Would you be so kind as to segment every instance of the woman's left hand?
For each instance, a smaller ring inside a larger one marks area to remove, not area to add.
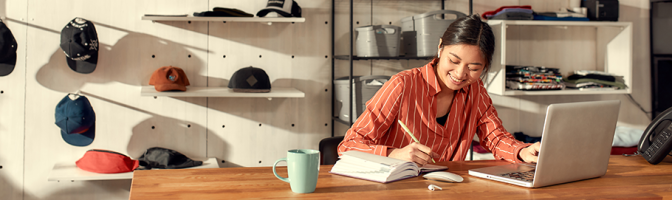
[[[519,158],[525,162],[530,163],[537,163],[538,159],[538,156],[540,148],[540,142],[537,142],[523,149],[519,152]]]

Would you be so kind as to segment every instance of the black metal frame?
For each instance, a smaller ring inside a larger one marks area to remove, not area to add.
[[[653,25],[653,9],[651,9],[649,13],[649,21],[650,57],[650,62],[651,98],[651,119],[654,119],[656,116],[656,111],[661,109],[657,106],[658,101],[657,100],[658,96],[657,92],[656,67],[656,58],[671,58],[672,55],[668,54],[658,54],[654,53],[653,45],[655,41],[654,42],[653,33],[654,28]],[[672,0],[650,0],[650,8],[654,7],[655,3],[659,3],[664,2],[671,3]],[[665,108],[660,111],[665,109]]]
[[[335,0],[332,0],[331,35],[331,53],[332,57],[331,61],[332,69],[331,73],[332,85],[332,98],[331,107],[332,117],[331,136],[334,137],[334,122],[342,123],[351,126],[354,122],[353,120],[354,116],[352,110],[353,104],[352,97],[353,87],[349,86],[349,111],[350,115],[349,121],[345,121],[336,117],[334,111],[334,105],[335,89],[334,85],[335,75],[335,60],[348,60],[349,64],[349,83],[351,84],[353,80],[353,60],[411,60],[415,59],[420,60],[425,60],[433,58],[431,57],[402,57],[404,56],[396,57],[358,57],[353,54],[354,43],[353,18],[353,0],[349,0],[349,29],[350,36],[349,55],[335,55],[335,43],[334,39],[335,35]],[[473,0],[469,0],[469,15],[473,14]],[[445,9],[445,0],[441,0],[441,10]]]

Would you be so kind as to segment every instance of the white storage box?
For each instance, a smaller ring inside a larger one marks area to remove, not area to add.
[[[355,28],[356,33],[356,55],[362,57],[395,57],[399,56],[399,48],[401,27],[390,25],[372,25],[370,26],[366,26]]]
[[[353,76],[353,81],[351,85],[354,87],[352,96],[353,102],[352,114],[358,117],[362,114],[366,106],[366,102],[372,98],[375,94],[390,77],[388,76],[378,75],[380,76]],[[334,80],[335,91],[334,100],[334,114],[340,119],[346,121],[350,120],[349,106],[350,102],[348,99],[349,95],[348,94],[349,91],[348,76]]]
[[[438,10],[407,17],[401,20],[402,24],[401,31],[402,31],[403,51],[401,54],[407,56],[419,56],[417,57],[433,56],[437,53],[439,42],[439,40],[450,24],[459,18],[467,16],[465,14],[459,11],[447,10]],[[451,15],[455,15],[455,17],[451,17]],[[444,19],[440,18],[443,16]]]

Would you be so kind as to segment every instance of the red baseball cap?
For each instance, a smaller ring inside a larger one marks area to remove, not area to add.
[[[139,164],[139,160],[133,160],[129,157],[123,154],[117,152],[106,150],[96,149],[92,149],[87,151],[82,158],[76,161],[76,166],[81,169],[86,171],[98,173],[118,173],[131,172],[138,168]]]
[[[149,84],[155,86],[156,91],[162,92],[163,91],[171,91],[175,90],[182,91],[186,91],[186,86],[190,85],[189,81],[186,75],[182,69],[177,67],[169,66],[164,66],[154,71],[150,79]]]

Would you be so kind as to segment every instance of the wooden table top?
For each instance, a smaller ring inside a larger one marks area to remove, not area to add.
[[[321,165],[317,186],[314,193],[301,194],[292,192],[288,183],[279,180],[273,175],[271,167],[251,167],[204,169],[141,170],[134,171],[130,193],[130,200],[167,199],[245,199],[249,198],[260,199],[268,198],[283,199],[344,199],[348,198],[367,199],[444,199],[448,198],[465,199],[543,199],[547,198],[584,199],[606,198],[627,199],[659,199],[672,197],[672,158],[668,156],[664,161],[657,165],[652,165],[640,156],[626,157],[619,155],[611,155],[607,174],[598,178],[532,189],[479,178],[467,174],[469,169],[508,164],[507,162],[490,160],[476,161],[443,162],[438,164],[448,166],[448,171],[464,176],[463,183],[446,183],[427,180],[417,177],[385,184],[341,176],[329,173],[332,165]],[[431,191],[426,188],[430,183],[444,188],[440,191]],[[285,167],[278,167],[278,173],[282,176],[287,176]]]

